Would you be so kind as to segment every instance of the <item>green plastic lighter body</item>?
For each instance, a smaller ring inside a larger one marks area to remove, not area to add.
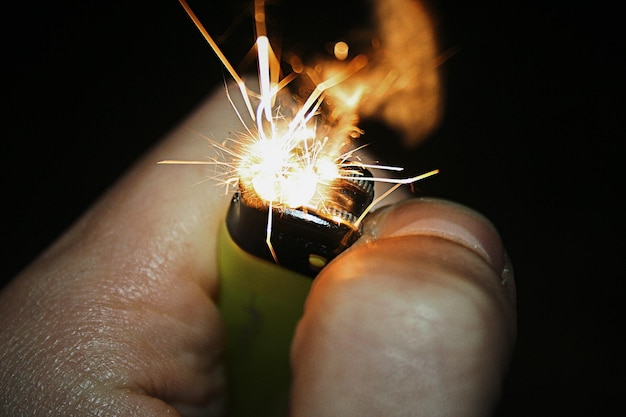
[[[266,416],[288,416],[291,375],[289,361],[291,344],[296,324],[302,315],[304,303],[312,282],[311,278],[256,257],[244,251],[234,243],[225,225],[220,230],[218,253],[220,273],[220,286],[219,305],[225,325],[226,335],[226,346],[225,357],[228,395],[227,408],[229,417]]]

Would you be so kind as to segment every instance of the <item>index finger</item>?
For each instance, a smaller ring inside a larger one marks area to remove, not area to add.
[[[0,295],[0,353],[6,361],[2,384],[10,388],[3,395],[12,402],[6,405],[19,414],[30,415],[34,410],[56,414],[79,407],[87,414],[106,404],[121,415],[128,415],[133,409],[152,415],[172,415],[172,404],[216,407],[223,392],[223,379],[221,375],[222,329],[215,301],[217,286],[216,237],[228,200],[223,184],[209,172],[191,167],[169,167],[156,164],[159,160],[172,158],[198,160],[220,157],[218,150],[196,132],[206,132],[212,140],[221,141],[241,125],[223,92],[219,91],[202,105],[194,114],[144,157],[56,242],[7,286]]]
[[[110,241],[111,246],[134,247],[123,254],[128,257],[135,255],[152,257],[155,262],[173,271],[183,268],[188,272],[187,277],[192,278],[214,297],[216,293],[217,275],[215,238],[229,200],[226,186],[217,173],[210,165],[185,165],[185,161],[207,163],[224,158],[216,144],[223,141],[241,128],[241,123],[223,91],[218,90],[197,108],[195,112],[145,155],[107,192],[92,207],[44,256],[51,257],[59,251],[65,250],[71,243],[80,242],[83,246],[91,240]],[[180,160],[183,165],[174,166],[160,165],[159,161],[172,159]]]

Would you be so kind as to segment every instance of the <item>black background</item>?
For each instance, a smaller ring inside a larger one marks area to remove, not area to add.
[[[460,201],[488,215],[499,228],[515,266],[519,298],[519,339],[498,416],[581,415],[606,415],[620,400],[624,375],[624,351],[617,340],[624,332],[621,309],[624,255],[622,211],[618,205],[623,187],[617,185],[623,162],[624,131],[621,86],[624,69],[620,14],[600,3],[563,1],[519,2],[431,0],[430,5],[437,24],[440,48],[451,56],[441,67],[445,83],[446,112],[441,127],[419,149],[408,151],[389,141],[380,142],[377,127],[366,128],[366,137],[386,162],[403,164],[414,174],[438,167],[443,173],[419,185],[428,193]],[[2,207],[3,283],[16,274],[89,206],[139,155],[176,125],[205,95],[222,84],[224,71],[175,0],[155,2],[98,5],[85,2],[29,2],[3,7],[2,16]],[[318,1],[309,3],[285,1],[274,32],[295,48],[316,49],[364,20],[365,11],[358,1]],[[219,34],[240,18],[223,49],[233,63],[239,63],[252,43],[253,32],[244,1],[225,2],[197,1],[190,3],[212,33]],[[330,29],[320,29],[323,20]]]

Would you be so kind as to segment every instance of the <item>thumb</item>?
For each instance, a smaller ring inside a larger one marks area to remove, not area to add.
[[[328,266],[316,280],[297,330],[292,352],[292,364],[294,375],[292,414],[312,416],[434,416],[476,416],[488,414],[498,397],[500,384],[515,338],[515,297],[512,276],[498,234],[489,222],[473,211],[449,202],[422,199],[410,201],[384,210],[372,218],[369,231],[360,242]]]

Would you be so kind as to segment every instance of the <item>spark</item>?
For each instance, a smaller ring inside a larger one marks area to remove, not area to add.
[[[368,179],[372,181],[376,181],[391,182],[396,184],[388,189],[381,195],[375,198],[354,223],[354,226],[358,228],[368,213],[379,203],[396,190],[403,184],[411,184],[431,176],[438,174],[440,170],[436,169],[416,176],[411,178],[403,179],[398,179],[391,181],[382,181],[385,180],[380,178],[374,177]]]
[[[416,182],[431,176],[436,175],[440,171],[437,169],[430,171],[413,177],[400,179],[393,178],[377,177],[367,178],[363,178],[363,180],[396,184],[398,185],[409,184]],[[396,169],[393,166],[392,169]]]
[[[338,42],[334,45],[333,52],[336,58],[341,61],[345,60],[348,56],[349,50],[349,45],[345,42],[341,41],[339,42]]]
[[[185,10],[187,14],[193,22],[196,27],[201,33],[213,51],[239,87],[251,117],[254,119],[254,112],[247,93],[247,89],[244,82],[219,48],[217,44],[210,35],[206,29],[185,0],[179,0],[179,2]]]
[[[270,200],[268,211],[268,216],[266,224],[266,238],[265,243],[270,252],[275,263],[279,264],[278,258],[275,251],[271,240],[273,223],[273,215],[272,204]]]
[[[219,164],[219,162],[213,161],[199,161],[191,160],[187,161],[177,160],[162,160],[157,162],[157,164],[172,165],[214,165]]]
[[[255,0],[254,17],[256,28],[256,48],[258,71],[258,96],[249,89],[185,0],[179,0],[181,5],[237,85],[251,120],[249,124],[235,106],[226,85],[226,94],[246,132],[236,139],[227,139],[231,145],[215,144],[222,152],[232,157],[233,161],[201,161],[161,160],[158,164],[173,165],[184,164],[222,166],[228,171],[225,185],[238,184],[239,188],[257,204],[268,208],[266,243],[274,259],[278,263],[271,241],[273,210],[298,207],[316,209],[323,206],[333,182],[339,179],[351,179],[354,166],[391,172],[402,172],[402,167],[352,162],[354,156],[363,146],[343,152],[351,136],[356,137],[362,133],[354,124],[357,117],[328,116],[320,109],[329,91],[367,66],[369,58],[360,54],[348,60],[349,45],[343,41],[335,44],[334,55],[338,61],[346,61],[342,69],[319,81],[315,71],[304,66],[298,58],[291,57],[292,72],[281,77],[279,60],[273,50],[267,34],[264,0]],[[373,202],[353,225],[356,229],[374,206],[403,184],[410,184],[436,174],[438,169],[409,178],[363,177],[362,180],[394,184]],[[361,96],[361,90],[357,87],[354,91],[333,93],[337,114],[355,115],[355,107]],[[313,89],[301,104],[285,93],[287,85],[303,74],[307,74],[313,83]],[[253,101],[258,102],[255,109]]]

